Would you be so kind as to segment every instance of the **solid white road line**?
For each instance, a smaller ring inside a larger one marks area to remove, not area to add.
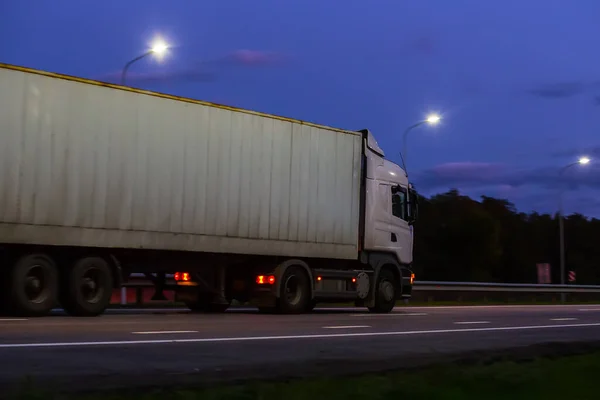
[[[353,329],[364,328],[368,328],[371,326],[363,325],[349,325],[347,326],[325,326],[321,328],[326,329]]]
[[[432,330],[381,332],[350,333],[328,334],[315,334],[282,336],[236,337],[206,338],[140,340],[69,342],[23,343],[0,344],[0,349],[5,348],[37,348],[70,347],[113,346],[128,345],[161,344],[179,343],[181,344],[190,343],[207,343],[230,342],[259,341],[314,339],[348,338],[357,337],[409,336],[413,335],[488,332],[535,330],[543,330],[565,328],[573,328],[600,327],[600,323],[585,323],[583,324],[563,324],[507,327],[475,328]]]
[[[600,311],[600,308],[583,308],[585,309],[580,309],[577,311],[584,311],[582,312],[591,311]]]
[[[550,320],[555,321],[571,321],[578,320],[578,318],[553,318]]]
[[[405,312],[409,310],[418,310],[422,311],[440,309],[447,309],[451,310],[458,309],[465,310],[482,309],[505,309],[518,308],[525,309],[548,308],[565,308],[582,307],[582,304],[561,304],[533,305],[475,305],[469,306],[465,305],[451,306],[403,306],[395,307],[394,312]],[[122,309],[117,308],[113,309],[108,309],[107,313],[113,314],[144,313],[163,313],[184,312],[188,313],[190,310],[186,308],[124,308]],[[315,311],[364,311],[365,307],[316,307]],[[243,311],[255,313],[256,309],[251,307],[232,307],[227,312],[238,312]],[[600,311],[600,308],[593,308],[591,309],[581,309],[578,311]],[[61,308],[52,311],[56,311],[62,312]]]
[[[422,316],[429,315],[426,313],[398,313],[380,314],[376,314],[365,313],[361,314],[350,314],[350,316],[357,317],[386,317],[393,316],[391,317],[411,316]]]
[[[194,333],[198,333],[198,331],[143,331],[141,332],[132,332],[132,334],[146,335],[159,334],[179,334]]]
[[[454,324],[461,325],[478,324],[488,324],[491,322],[487,321],[461,321],[457,322],[454,322]]]

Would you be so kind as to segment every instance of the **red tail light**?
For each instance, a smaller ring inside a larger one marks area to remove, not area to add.
[[[275,276],[271,275],[258,275],[256,278],[256,283],[261,285],[266,284],[273,285],[275,282]]]
[[[191,279],[191,277],[189,273],[185,272],[176,272],[174,275],[175,282],[176,281],[189,282]]]

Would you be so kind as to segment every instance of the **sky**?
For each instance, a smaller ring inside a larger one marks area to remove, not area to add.
[[[433,111],[442,114],[442,122],[434,128],[423,124],[408,135],[407,170],[418,191],[428,196],[454,188],[476,199],[483,195],[509,199],[520,211],[557,212],[559,192],[564,194],[565,211],[600,217],[600,53],[596,42],[600,34],[600,1],[596,0],[419,0],[199,0],[195,1],[123,0],[84,1],[76,0],[0,0],[0,62],[118,83],[124,63],[145,52],[155,38],[161,38],[173,46],[161,60],[148,57],[132,65],[127,74],[127,85],[270,113],[351,130],[370,129],[390,159],[399,163],[403,131]],[[574,166],[561,175],[559,169],[577,160],[581,154],[593,158],[588,166]]]

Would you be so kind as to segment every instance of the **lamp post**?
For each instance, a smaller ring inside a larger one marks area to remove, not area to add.
[[[441,118],[438,114],[430,114],[423,120],[418,122],[413,125],[409,126],[404,132],[403,137],[402,160],[403,164],[403,168],[407,175],[407,170],[406,166],[407,160],[407,138],[410,131],[424,124],[434,125],[438,124]]]
[[[561,285],[565,285],[565,242],[563,208],[563,190],[561,185],[559,192],[559,211],[558,215],[559,221],[559,235],[560,261],[560,281]],[[569,164],[563,167],[559,171],[559,178],[570,168],[577,165],[585,165],[589,164],[590,160],[588,157],[581,157],[578,161]],[[564,303],[566,300],[566,293],[561,290],[561,301]]]
[[[121,79],[121,85],[125,85],[126,74],[130,66],[134,63],[150,55],[162,56],[168,49],[170,47],[164,42],[160,40],[155,42],[149,50],[135,58],[126,63],[122,70]]]

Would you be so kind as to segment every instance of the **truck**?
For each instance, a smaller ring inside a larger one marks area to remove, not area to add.
[[[193,312],[224,313],[234,301],[252,305],[267,313],[308,313],[319,303],[353,303],[377,313],[390,312],[398,301],[410,298],[413,285],[413,227],[418,215],[418,197],[404,169],[387,159],[370,130],[345,130],[259,112],[7,64],[0,64],[0,304],[4,313],[34,317],[47,315],[58,306],[71,316],[101,316],[110,305],[112,293],[125,285],[132,274],[143,274],[153,283],[156,299],[169,290]]]

